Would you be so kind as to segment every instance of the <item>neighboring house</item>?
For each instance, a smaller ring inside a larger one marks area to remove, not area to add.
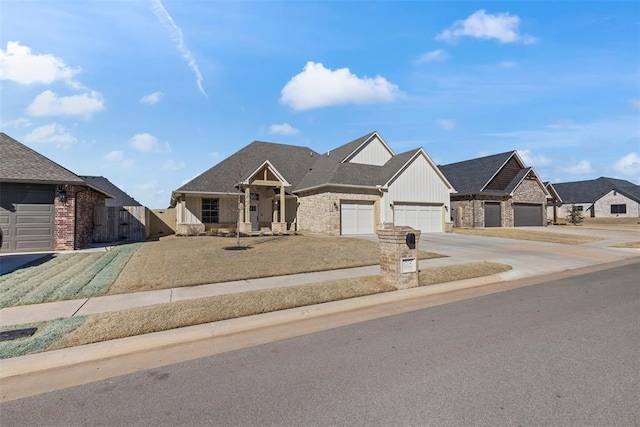
[[[150,211],[106,178],[101,176],[79,176],[86,182],[93,186],[111,194],[113,198],[106,199],[104,209],[94,209],[94,227],[92,241],[98,243],[103,243],[119,241],[143,241],[149,236]]]
[[[78,249],[90,243],[93,226],[93,210],[105,206],[105,200],[110,194],[88,183],[75,174],[5,134],[0,132],[0,223],[4,237],[1,252],[25,252]]]
[[[498,154],[440,166],[441,170],[458,192],[451,195],[451,203],[453,212],[454,226],[471,228],[482,227],[503,227],[536,226],[546,225],[546,205],[550,195],[533,168],[526,166],[515,150]]]
[[[597,179],[553,184],[563,203],[555,207],[559,217],[566,217],[574,204],[586,217],[640,217],[640,186],[625,180],[605,177],[601,177]]]
[[[240,226],[240,231],[246,234],[268,229],[274,232],[297,230],[332,235],[373,234],[385,224],[408,225],[426,232],[441,232],[450,227],[449,212],[449,195],[453,188],[424,150],[420,148],[396,155],[376,131],[320,155],[311,148],[255,141],[192,180],[173,192],[171,203],[177,210],[176,234],[197,234],[213,228]]]

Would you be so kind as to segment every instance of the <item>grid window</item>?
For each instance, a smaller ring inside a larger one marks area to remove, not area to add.
[[[626,214],[626,204],[612,204],[611,207],[611,214]]]
[[[202,199],[202,221],[205,223],[219,223],[219,199]]]

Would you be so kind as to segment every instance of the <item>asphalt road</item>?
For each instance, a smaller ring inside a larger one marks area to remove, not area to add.
[[[613,269],[480,297],[236,351],[10,402],[0,406],[2,426],[47,425],[433,425],[528,425],[631,426],[640,424],[640,304],[639,263]]]

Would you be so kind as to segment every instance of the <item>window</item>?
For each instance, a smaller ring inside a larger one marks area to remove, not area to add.
[[[611,207],[611,214],[626,214],[626,204],[612,204]]]
[[[219,223],[219,199],[202,199],[202,219],[203,223]]]
[[[583,212],[584,206],[580,205],[576,205],[578,206],[575,206],[576,211],[581,212]]]

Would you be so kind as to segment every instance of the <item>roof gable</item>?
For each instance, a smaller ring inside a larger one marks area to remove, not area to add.
[[[517,155],[515,151],[511,151],[494,155],[438,166],[446,178],[456,190],[459,194],[469,194],[478,193],[484,190],[487,185],[495,178],[510,159]],[[511,182],[515,176],[512,176],[507,183]],[[518,157],[516,161],[520,161]]]
[[[397,155],[385,165],[385,174],[384,186],[388,186],[404,172],[409,166],[413,162],[418,158],[422,156],[443,182],[449,190],[454,190],[454,188],[443,173],[431,159],[423,148],[421,148],[402,153]]]
[[[14,139],[4,133],[0,133],[0,172],[0,181],[5,182],[20,182],[87,185],[81,178],[65,168]]]
[[[375,130],[354,150],[343,159],[341,163],[354,163],[381,166],[385,164],[390,159],[396,154],[393,151],[388,145]]]

